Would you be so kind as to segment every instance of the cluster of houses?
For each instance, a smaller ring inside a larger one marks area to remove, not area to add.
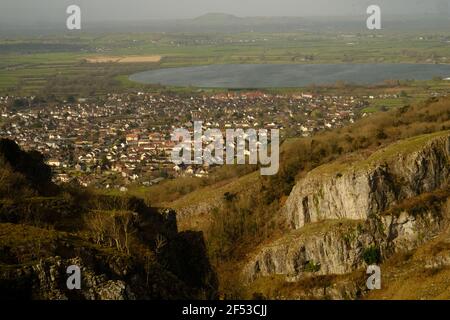
[[[207,176],[211,168],[203,166],[178,166],[171,162],[171,152],[176,143],[171,140],[171,135],[176,128],[185,128],[193,131],[194,121],[202,121],[205,127],[224,130],[230,128],[280,129],[282,136],[309,136],[318,131],[342,126],[353,121],[359,115],[358,110],[368,105],[367,98],[346,96],[326,96],[303,93],[281,95],[255,91],[249,92],[231,92],[211,95],[199,94],[184,95],[180,94],[158,94],[141,92],[113,94],[93,100],[86,98],[73,102],[49,103],[43,106],[16,110],[11,108],[11,100],[19,97],[0,97],[0,136],[14,139],[24,148],[30,150],[38,150],[46,156],[48,164],[54,168],[56,180],[63,182],[76,180],[84,186],[90,185],[103,188],[113,188],[124,189],[130,184],[150,185],[171,177],[186,175],[201,177]],[[20,99],[33,99],[33,97],[20,97]]]

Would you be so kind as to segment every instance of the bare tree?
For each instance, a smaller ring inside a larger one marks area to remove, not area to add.
[[[103,243],[106,241],[107,231],[107,219],[105,219],[104,215],[105,214],[99,211],[94,211],[88,216],[86,220],[86,224],[88,228],[93,234],[95,238],[95,240],[98,245]]]
[[[155,240],[155,250],[156,254],[162,253],[161,252],[161,250],[167,245],[167,241],[165,237],[163,235],[159,234],[158,234]]]
[[[128,255],[130,254],[130,239],[133,234],[137,232],[133,225],[134,224],[135,216],[137,214],[130,212],[124,212],[121,217],[123,231],[124,233],[124,246]]]

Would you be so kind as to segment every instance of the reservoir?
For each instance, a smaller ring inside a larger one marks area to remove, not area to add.
[[[205,88],[265,88],[302,87],[312,85],[329,85],[341,81],[352,84],[372,85],[381,83],[385,80],[429,80],[438,76],[444,78],[450,77],[450,64],[315,64],[229,64],[225,65],[212,65],[151,70],[130,75],[130,80],[141,83],[185,87],[189,86]]]

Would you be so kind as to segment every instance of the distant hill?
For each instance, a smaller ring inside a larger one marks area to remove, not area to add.
[[[208,13],[206,14],[198,17],[191,20],[200,23],[221,23],[238,22],[242,22],[243,18],[238,17],[234,15],[223,13]]]
[[[209,13],[198,17],[193,19],[184,20],[186,23],[194,25],[198,24],[214,26],[218,26],[220,25],[229,27],[244,26],[263,27],[261,28],[267,27],[284,26],[289,25],[293,26],[302,27],[306,26],[309,19],[302,17],[298,17],[290,16],[292,17],[274,16],[257,16],[239,17],[231,14],[221,13]]]
[[[225,13],[210,13],[191,19],[176,19],[121,21],[85,21],[83,25],[83,32],[105,32],[109,33],[120,32],[191,32],[195,33],[220,32],[234,33],[239,32],[290,32],[303,31],[316,32],[327,31],[350,32],[367,32],[365,21],[367,16],[363,10],[359,15],[347,16],[319,16],[315,17],[309,16],[257,16],[241,17]],[[417,16],[413,15],[390,15],[386,14],[383,19],[385,28],[391,31],[401,31],[448,30],[448,17],[444,14],[429,14]],[[64,23],[49,22],[36,24],[25,24],[18,26],[15,23],[0,21],[0,37],[26,35],[42,35],[57,34],[66,32]]]

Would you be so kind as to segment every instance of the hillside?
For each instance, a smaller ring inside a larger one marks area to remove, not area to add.
[[[211,259],[218,272],[221,294],[227,297],[249,298],[254,297],[297,299],[325,298],[340,299],[370,298],[378,296],[365,290],[365,268],[368,263],[378,262],[386,271],[386,277],[396,282],[386,282],[386,298],[390,295],[400,298],[391,288],[401,285],[396,276],[409,276],[407,269],[402,274],[401,265],[418,265],[414,260],[408,260],[417,252],[436,250],[442,254],[437,267],[424,268],[440,279],[448,270],[445,240],[432,250],[436,238],[445,239],[448,225],[449,206],[450,98],[441,98],[372,115],[344,128],[320,133],[311,138],[292,139],[284,142],[281,149],[281,165],[279,175],[271,177],[246,176],[209,191],[198,190],[171,203],[182,214],[179,218],[183,225],[195,226],[205,232],[207,245]],[[441,297],[448,288],[444,280],[430,297]],[[417,277],[416,285],[425,287],[429,280]],[[404,298],[414,297],[404,291]]]
[[[235,15],[224,13],[213,12],[191,19],[178,20],[174,22],[178,27],[182,27],[191,30],[199,31],[203,32],[207,30],[213,32],[252,32],[257,31],[266,32],[283,31],[299,29],[303,29],[311,25],[311,21],[302,17],[266,17],[260,16],[240,17]]]
[[[51,172],[39,153],[22,151],[13,141],[0,140],[0,298],[53,299],[212,299],[216,298],[325,299],[427,299],[448,298],[450,265],[449,246],[450,206],[450,98],[441,98],[372,115],[346,127],[318,133],[312,137],[285,140],[282,145],[279,175],[262,177],[254,167],[225,167],[206,180],[184,179],[170,181],[141,192],[146,200],[128,195],[107,195],[73,185],[56,186],[51,181]],[[383,291],[369,292],[365,285],[365,270],[368,264],[380,264],[383,274]],[[74,292],[66,288],[66,268],[71,265],[79,265],[83,274],[82,290]],[[160,203],[160,208],[151,207],[150,203]]]
[[[303,179],[297,183],[282,211],[292,231],[273,243],[263,246],[256,255],[252,257],[244,269],[243,275],[249,284],[259,277],[266,277],[274,275],[284,275],[287,281],[302,279],[311,276],[347,275],[364,269],[366,264],[383,262],[395,255],[420,250],[424,246],[432,246],[428,242],[437,237],[444,239],[440,248],[435,251],[443,255],[433,263],[429,262],[425,267],[438,273],[450,270],[446,241],[450,217],[449,204],[450,132],[446,131],[400,142],[379,151],[363,162],[372,165],[369,167],[362,166],[360,161],[346,165],[346,173],[341,174],[337,172],[332,178],[318,178],[316,175],[319,170],[314,170]],[[324,290],[322,297],[342,298],[338,292]],[[361,296],[366,290],[355,286],[353,297]],[[436,297],[450,289],[444,282],[443,292],[437,292]],[[386,157],[378,157],[378,153],[386,154]],[[397,272],[408,272],[398,267]],[[391,282],[386,278],[387,285],[392,286]],[[369,261],[372,255],[375,261]],[[413,263],[409,259],[404,263]],[[415,142],[412,149],[411,142]]]
[[[220,13],[208,13],[206,14],[193,19],[196,23],[213,24],[219,24],[232,23],[241,22],[243,19],[236,16],[230,14]]]
[[[0,159],[2,163],[0,174],[0,293],[0,299],[103,299],[107,300],[140,299],[202,299],[215,297],[217,284],[216,276],[209,263],[202,234],[198,232],[178,232],[174,211],[149,208],[138,198],[104,196],[85,190],[78,186],[66,186],[60,189],[51,184],[50,170],[42,161],[42,155],[22,151],[12,141],[2,140],[0,144]],[[70,291],[66,285],[67,276],[66,268],[74,264],[82,269],[82,290]],[[51,197],[46,188],[52,186]]]

